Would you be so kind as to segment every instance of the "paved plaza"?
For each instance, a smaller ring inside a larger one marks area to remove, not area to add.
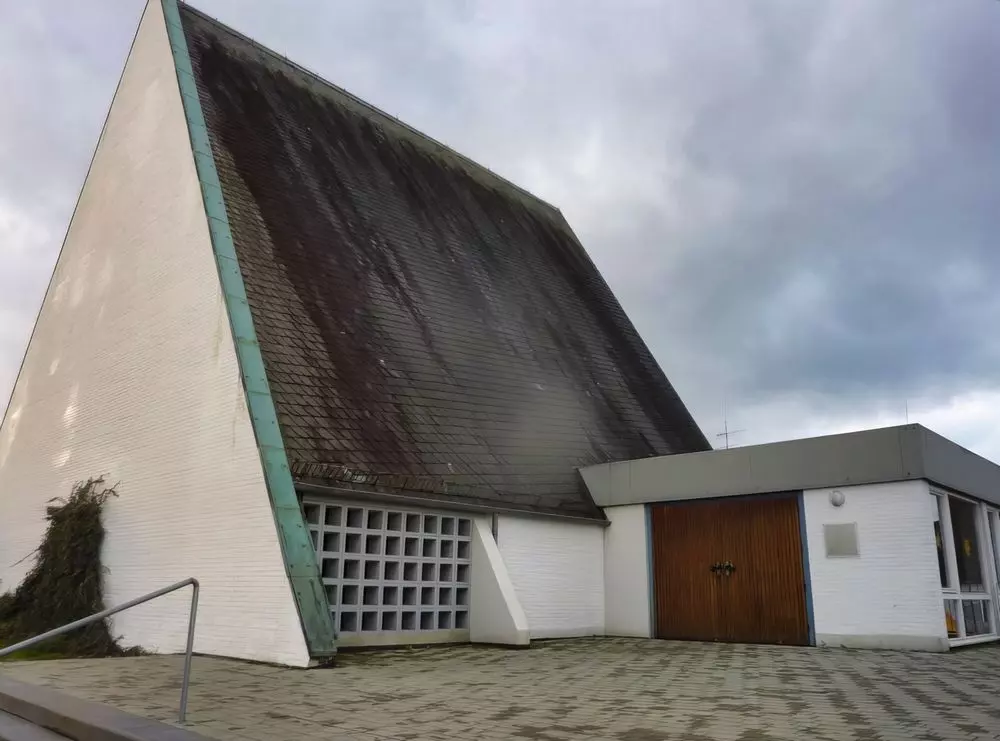
[[[616,739],[622,741],[807,741],[815,739],[930,741],[958,739],[1000,739],[1000,647],[971,648],[942,655],[772,647],[617,639],[591,639],[538,643],[524,651],[470,646],[342,654],[333,668],[299,670],[202,657],[194,659],[189,715],[193,731],[221,739],[401,739]],[[1,665],[0,671],[20,680],[44,684],[165,722],[174,720],[180,685],[181,658],[150,656],[124,659],[43,661]]]

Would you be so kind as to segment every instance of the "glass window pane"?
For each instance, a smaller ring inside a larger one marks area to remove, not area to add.
[[[948,638],[951,639],[959,638],[959,632],[958,627],[959,623],[958,612],[958,600],[944,600],[945,612],[945,619]]]
[[[944,542],[941,524],[942,520],[941,509],[946,503],[946,499],[941,496],[934,496],[935,501],[934,512],[934,522],[933,524],[940,578],[941,586],[945,589],[950,587],[948,575],[947,563],[945,557]]]
[[[976,504],[951,497],[950,502],[951,517],[961,592],[981,593],[986,591],[982,565],[980,559],[980,546],[976,527],[979,509]]]
[[[989,518],[990,536],[991,538],[990,543],[994,557],[995,567],[997,578],[1000,579],[1000,539],[997,538],[1000,533],[1000,527],[998,524],[1000,515],[996,512],[989,512]]]
[[[974,636],[987,635],[992,633],[990,622],[990,608],[988,600],[965,600],[962,604],[962,610],[964,619],[966,636],[970,637]]]

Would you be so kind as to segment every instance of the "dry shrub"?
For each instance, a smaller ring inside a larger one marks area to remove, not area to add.
[[[9,645],[101,611],[105,608],[102,586],[101,550],[105,534],[101,513],[106,500],[116,495],[114,486],[106,487],[104,477],[98,477],[75,485],[69,497],[50,500],[46,516],[48,526],[32,568],[16,590],[0,596],[0,645]],[[136,653],[135,649],[123,650],[111,635],[105,619],[40,645],[41,652],[83,657],[114,656]]]

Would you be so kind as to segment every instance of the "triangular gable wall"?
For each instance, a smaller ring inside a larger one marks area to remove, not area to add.
[[[205,653],[299,665],[333,650],[332,626],[322,598],[314,556],[301,521],[273,417],[258,351],[254,365],[253,332],[238,282],[239,268],[222,254],[227,225],[211,215],[223,206],[210,181],[212,158],[199,139],[197,98],[183,100],[185,51],[174,0],[151,0],[146,9],[35,327],[0,433],[0,589],[12,589],[24,578],[43,533],[47,500],[68,494],[74,482],[104,473],[120,485],[105,511],[106,602],[113,605],[191,575],[203,583],[194,650]],[[163,652],[183,649],[187,614],[186,596],[177,594],[120,614],[112,627],[123,643]]]

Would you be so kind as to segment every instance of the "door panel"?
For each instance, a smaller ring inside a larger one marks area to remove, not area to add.
[[[735,500],[727,503],[723,519],[724,539],[720,544],[726,554],[725,559],[732,561],[737,569],[727,578],[730,588],[727,607],[727,629],[722,639],[737,642],[775,643],[803,645],[808,643],[808,631],[797,497],[792,495],[781,498]]]
[[[796,494],[677,503],[651,508],[657,637],[757,643],[808,644],[808,629],[797,498]],[[734,571],[712,573],[710,566],[731,561]]]
[[[657,637],[712,641],[724,629],[724,601],[722,592],[725,585],[708,569],[717,559],[717,507],[712,503],[689,504],[655,507],[651,510],[656,603]]]

